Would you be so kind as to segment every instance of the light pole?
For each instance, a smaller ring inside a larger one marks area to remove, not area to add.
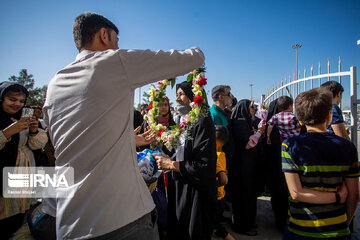
[[[296,44],[291,47],[294,49],[296,49],[296,75],[295,80],[299,79],[298,78],[298,48],[300,48],[303,46],[299,44]]]
[[[249,84],[249,85],[251,89],[251,99],[249,100],[252,100],[252,88],[254,84]]]

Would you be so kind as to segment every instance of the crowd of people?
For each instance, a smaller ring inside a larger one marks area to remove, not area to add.
[[[184,50],[159,51],[141,50],[119,50],[118,45],[118,28],[108,19],[95,13],[86,12],[77,17],[73,25],[74,40],[79,53],[74,61],[56,74],[49,84],[46,101],[42,109],[45,118],[38,116],[40,107],[33,107],[37,115],[32,117],[21,117],[28,95],[26,88],[13,82],[0,83],[0,144],[1,168],[8,166],[56,166],[57,173],[68,167],[74,167],[74,185],[56,190],[64,191],[73,197],[52,199],[46,198],[29,214],[27,219],[32,234],[37,239],[208,239],[215,235],[219,238],[231,240],[236,238],[223,226],[224,222],[228,222],[235,233],[256,237],[258,230],[256,222],[257,198],[267,190],[270,194],[277,229],[284,234],[284,239],[350,239],[349,226],[356,210],[359,198],[359,170],[356,147],[350,142],[346,130],[339,105],[344,90],[337,81],[328,81],[318,88],[301,93],[295,100],[287,96],[281,96],[267,106],[259,105],[248,99],[236,100],[229,85],[217,85],[211,90],[212,106],[205,105],[206,111],[188,131],[188,138],[180,138],[178,146],[173,150],[161,145],[163,154],[154,155],[157,167],[164,172],[156,181],[147,184],[140,173],[137,163],[136,151],[142,151],[154,142],[155,136],[149,128],[149,122],[142,119],[147,113],[147,106],[142,106],[140,111],[133,111],[134,89],[164,79],[183,75],[203,65],[205,59],[201,50],[196,47]],[[156,106],[161,116],[157,119],[157,123],[167,127],[178,126],[188,117],[194,103],[193,83],[185,81],[176,85],[176,108],[172,109],[168,98],[164,96],[162,102]],[[0,221],[1,235],[7,239],[24,223],[25,215],[33,204],[31,199],[7,198],[0,196]],[[224,216],[225,208],[233,213],[231,220]]]

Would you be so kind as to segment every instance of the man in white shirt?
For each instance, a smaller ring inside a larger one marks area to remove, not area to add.
[[[79,52],[75,61],[57,73],[48,86],[47,98],[44,107],[45,121],[49,128],[50,136],[55,148],[56,164],[57,172],[69,166],[74,168],[74,184],[66,189],[56,191],[65,191],[74,197],[57,199],[57,239],[158,239],[157,228],[152,212],[155,206],[146,185],[141,176],[138,169],[135,149],[137,145],[145,144],[144,138],[133,135],[133,112],[134,90],[138,87],[160,80],[185,74],[201,66],[204,61],[204,55],[198,47],[180,51],[122,50],[118,48],[118,29],[112,22],[100,15],[93,13],[85,13],[77,17],[73,27],[74,39]]]

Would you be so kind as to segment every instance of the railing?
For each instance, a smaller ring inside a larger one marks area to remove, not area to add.
[[[271,90],[269,90],[267,95],[262,95],[261,103],[264,104],[268,103],[274,100],[283,95],[287,95],[295,99],[299,93],[314,88],[314,80],[318,79],[317,87],[321,85],[321,79],[327,78],[328,82],[332,77],[338,77],[340,85],[343,76],[350,76],[350,101],[351,119],[350,134],[351,140],[357,147],[357,126],[358,122],[357,111],[357,105],[360,104],[360,100],[357,97],[357,89],[356,70],[355,66],[350,67],[350,70],[348,71],[341,72],[341,60],[339,57],[339,71],[334,73],[330,73],[330,63],[328,59],[328,73],[324,74],[321,74],[321,67],[319,62],[319,74],[314,76],[313,73],[313,65],[311,68],[311,76],[306,77],[306,67],[304,73],[304,78],[297,79],[291,82],[291,76],[288,77],[289,82],[287,82],[287,78],[283,79],[276,84],[272,86]],[[310,82],[310,86],[306,85]],[[300,72],[298,77],[300,78]],[[293,79],[295,79],[295,73]]]

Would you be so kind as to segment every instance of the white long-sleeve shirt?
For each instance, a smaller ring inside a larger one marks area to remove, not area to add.
[[[57,198],[57,239],[85,239],[103,235],[126,225],[152,211],[155,207],[150,194],[138,170],[133,129],[133,118],[134,90],[138,87],[160,80],[185,74],[201,66],[204,61],[204,55],[198,47],[181,51],[171,50],[166,52],[162,51],[138,50],[111,50],[96,52],[85,50],[79,53],[75,61],[57,73],[48,86],[47,98],[44,107],[45,122],[49,129],[50,137],[55,148],[56,166],[57,172],[66,167],[74,167],[74,184],[66,190],[73,198]]]

